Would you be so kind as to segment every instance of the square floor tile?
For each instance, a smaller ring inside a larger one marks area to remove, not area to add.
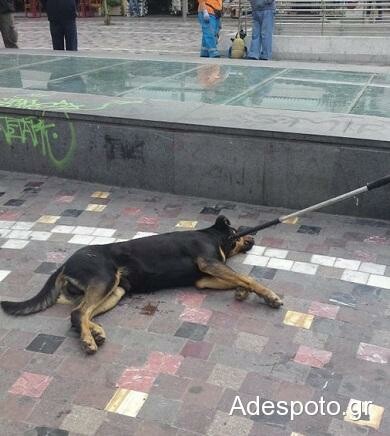
[[[120,414],[135,418],[138,414],[148,397],[147,393],[124,389],[121,388],[117,390],[112,398],[105,408],[105,410],[111,412]]]
[[[152,236],[157,234],[158,233],[150,232],[142,232],[140,231],[136,233],[132,239],[136,239],[146,237]]]
[[[70,413],[65,414],[63,421],[60,426],[63,429],[68,430],[72,434],[76,434],[88,436],[92,436],[96,434],[97,431],[103,422],[107,414],[103,411],[88,407],[81,406],[74,404],[71,407]]]
[[[56,223],[60,218],[60,216],[48,215],[42,215],[37,221],[37,223],[52,224]]]
[[[284,324],[302,328],[309,329],[310,329],[312,323],[314,318],[314,315],[299,312],[293,311],[287,311],[287,312],[284,319]]]
[[[360,266],[361,262],[357,260],[354,260],[342,258],[336,258],[336,260],[334,266],[335,268],[339,268],[351,270],[358,270]]]
[[[13,227],[14,224],[15,226],[15,221],[8,221],[0,220],[0,229],[9,229]]]
[[[265,250],[264,255],[268,257],[272,257],[276,258],[285,259],[287,256],[289,251],[275,248],[269,248]]]
[[[76,217],[80,216],[83,211],[84,210],[71,209],[67,209],[60,215],[63,217]]]
[[[30,238],[31,240],[44,241],[48,240],[51,236],[51,234],[50,232],[42,231],[32,231],[31,234]]]
[[[217,363],[214,368],[207,381],[209,383],[225,388],[229,388],[237,391],[240,387],[247,376],[248,372],[244,370],[223,365]]]
[[[321,227],[302,225],[298,228],[297,232],[299,233],[303,233],[313,235],[317,235],[320,233],[321,229]]]
[[[18,221],[20,222],[16,222],[12,227],[13,230],[31,230],[35,223],[34,222],[24,221]]]
[[[68,234],[72,234],[75,228],[75,226],[61,225],[57,225],[52,229],[52,233],[59,233]]]
[[[5,270],[0,270],[0,282],[2,281],[9,275],[11,271]]]
[[[57,265],[56,263],[48,262],[43,262],[36,268],[34,272],[42,274],[51,274],[57,269]]]
[[[15,199],[11,199],[5,203],[4,206],[11,206],[18,207],[22,205],[25,201],[26,200]]]
[[[110,192],[97,191],[95,192],[91,195],[91,197],[96,198],[108,198],[110,194]]]
[[[307,365],[318,368],[322,368],[325,365],[330,361],[332,356],[332,352],[327,351],[309,347],[304,345],[300,345],[294,358],[294,361],[301,364]]]
[[[367,284],[367,285],[372,286],[373,286],[385,289],[390,289],[390,277],[372,274],[370,274]]]
[[[199,292],[181,292],[177,297],[177,302],[187,307],[191,308],[200,307],[206,297],[206,295],[198,293]]]
[[[252,351],[257,353],[261,353],[268,342],[269,338],[267,337],[249,333],[245,332],[239,332],[236,339],[235,343],[235,347],[248,351]]]
[[[369,278],[369,274],[364,272],[358,271],[348,270],[344,270],[341,277],[341,280],[350,282],[354,283],[365,284],[367,283]]]
[[[8,232],[7,238],[14,239],[25,239],[25,240],[29,239],[30,236],[32,232],[28,230],[11,230],[9,234]]]
[[[320,255],[314,254],[313,256],[312,254],[311,261],[312,263],[324,266],[332,267],[334,264],[336,260],[336,258],[334,257],[324,255]]]
[[[76,226],[73,231],[72,233],[78,235],[92,235],[95,230],[97,229],[96,227],[80,226]]]
[[[208,330],[208,326],[203,325],[189,322],[183,322],[183,323],[176,332],[174,336],[190,339],[195,341],[199,341],[203,340],[204,337]]]
[[[117,229],[105,228],[96,228],[93,232],[92,234],[95,236],[106,237],[111,237],[115,234],[116,230]]]
[[[81,235],[75,234],[68,242],[68,243],[82,245],[88,245],[92,243],[92,242],[95,238],[95,236],[89,235]]]
[[[156,373],[162,373],[174,375],[179,368],[183,360],[183,355],[174,355],[161,352],[155,351],[151,352],[145,365],[144,368],[148,370],[152,371]]]
[[[252,254],[247,254],[249,255],[246,255],[243,263],[246,264],[256,266],[265,267],[269,261],[270,259],[269,257]]]
[[[324,318],[335,319],[337,314],[339,310],[339,306],[326,304],[321,302],[313,301],[310,306],[307,313]]]
[[[123,372],[116,385],[117,387],[129,390],[133,390],[142,392],[146,393],[149,392],[158,374],[158,372],[145,368],[127,368]]]
[[[294,262],[290,260],[274,258],[271,258],[268,263],[267,266],[270,268],[280,269],[283,270],[291,270],[292,266],[293,266]]]
[[[55,201],[58,203],[70,203],[74,200],[74,196],[72,195],[64,195],[57,197]]]
[[[182,220],[177,223],[175,227],[180,228],[191,229],[195,229],[198,222],[199,221],[188,221]]]
[[[11,387],[8,392],[13,394],[27,396],[37,398],[41,397],[42,394],[51,382],[52,377],[46,375],[24,372],[22,374]]]
[[[372,274],[382,275],[384,274],[386,269],[386,265],[377,264],[369,262],[362,262],[360,266],[359,271],[360,271]]]
[[[10,239],[4,243],[1,247],[1,248],[16,249],[23,249],[29,242],[30,241],[14,239]]]
[[[357,357],[360,359],[372,362],[380,363],[385,364],[390,362],[390,349],[388,348],[378,346],[361,342],[358,349],[357,353]]]
[[[373,404],[368,405],[363,402],[359,400],[354,399],[350,399],[346,413],[344,417],[344,421],[350,422],[357,425],[361,426],[370,427],[378,431],[383,417],[384,412],[384,408],[380,406]],[[360,417],[362,419],[356,419]]]
[[[53,354],[62,343],[65,339],[65,337],[52,335],[42,334],[38,334],[34,339],[25,349],[29,351],[39,352],[47,354]]]
[[[318,265],[306,262],[294,261],[294,263],[291,269],[291,271],[299,273],[311,275],[315,275],[317,271],[318,267]]]
[[[85,210],[91,212],[102,212],[106,207],[106,205],[94,204],[88,204],[88,205]]]
[[[205,308],[193,307],[186,307],[180,317],[181,320],[204,325],[208,325],[207,324],[211,317],[213,312],[210,310]]]
[[[181,352],[181,355],[185,357],[191,357],[199,359],[207,360],[213,347],[213,344],[207,342],[199,341],[188,341],[183,348]]]
[[[254,266],[250,273],[250,275],[254,277],[259,280],[264,279],[273,280],[277,271],[276,269],[258,266]]]
[[[0,227],[0,238],[5,238],[10,234],[11,230],[9,229],[1,229]]]

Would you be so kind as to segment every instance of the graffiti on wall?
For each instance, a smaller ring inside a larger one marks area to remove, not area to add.
[[[0,98],[0,107],[21,109],[45,111],[51,111],[70,112],[75,111],[79,112],[86,111],[101,111],[112,106],[128,105],[133,104],[140,103],[143,101],[138,99],[134,100],[128,99],[114,99],[99,105],[88,105],[77,102],[70,101],[66,99],[57,100],[57,101],[49,99],[46,96],[35,95],[31,96],[17,96]]]
[[[32,116],[23,117],[11,116],[0,116],[0,137],[3,137],[6,144],[11,147],[14,147],[21,144],[29,144],[43,156],[47,158],[53,166],[60,170],[64,170],[71,162],[77,146],[75,129],[69,118],[66,124],[69,130],[69,142],[66,142],[65,146],[62,145],[63,141],[60,141],[60,131],[54,122],[48,121],[43,118]]]

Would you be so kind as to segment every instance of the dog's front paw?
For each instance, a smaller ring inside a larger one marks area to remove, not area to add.
[[[95,354],[98,348],[96,343],[92,336],[91,338],[88,338],[82,339],[82,344],[84,351],[88,354]]]
[[[275,308],[279,308],[282,304],[283,306],[283,302],[275,293],[273,296],[267,297],[264,298],[266,302],[270,307]]]
[[[254,238],[252,236],[248,235],[246,236],[244,236],[244,238],[243,251],[246,252],[248,251],[254,246],[255,242]]]
[[[235,294],[235,299],[238,301],[244,301],[248,296],[250,291],[247,289],[240,287],[236,289]]]

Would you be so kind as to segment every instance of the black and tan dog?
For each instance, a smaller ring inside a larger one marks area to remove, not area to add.
[[[236,231],[225,216],[219,216],[213,226],[202,230],[174,232],[112,244],[87,246],[78,250],[55,272],[51,275],[41,291],[31,299],[21,302],[2,301],[1,305],[5,312],[15,315],[26,315],[43,310],[54,304],[60,298],[65,298],[78,304],[71,312],[71,321],[73,326],[80,331],[81,339],[87,353],[94,353],[105,340],[105,334],[103,328],[91,320],[96,316],[113,308],[126,293],[138,293],[167,288],[195,286],[200,289],[204,288],[225,290],[236,288],[236,299],[243,300],[252,292],[263,298],[270,307],[278,308],[282,303],[281,299],[271,290],[256,282],[253,278],[236,272],[225,264],[227,258],[251,249],[254,244],[253,237],[234,238]]]

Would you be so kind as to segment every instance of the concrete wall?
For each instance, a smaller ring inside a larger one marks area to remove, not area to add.
[[[322,61],[329,62],[365,64],[390,65],[390,37],[356,36],[345,36],[337,35],[331,36],[297,35],[274,35],[273,59],[278,60]]]
[[[178,127],[142,121],[117,120],[106,118],[72,116],[72,121],[61,113],[43,117],[8,114],[1,117],[1,151],[0,168],[5,170],[30,172],[110,184],[236,201],[298,209],[356,188],[369,181],[388,174],[390,167],[390,146],[384,143],[372,144],[368,147],[333,139],[332,143],[325,143],[288,134],[275,134],[231,129],[225,133],[212,128]],[[351,199],[323,211],[351,215],[390,219],[390,187],[361,196],[358,205]]]

